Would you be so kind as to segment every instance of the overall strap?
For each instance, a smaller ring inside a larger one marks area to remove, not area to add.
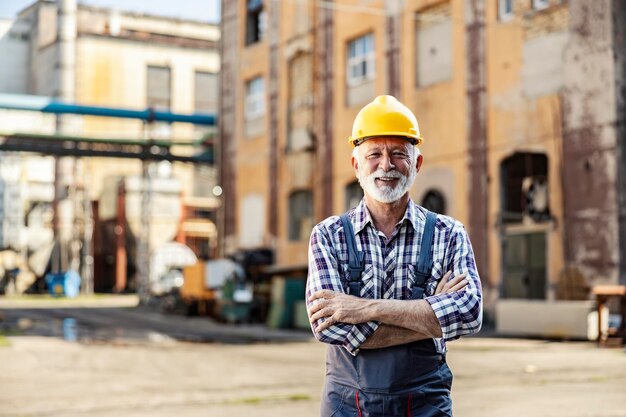
[[[361,275],[365,266],[364,257],[364,253],[359,251],[357,247],[353,228],[347,213],[343,213],[340,217],[343,226],[348,252],[350,279],[348,289],[348,294],[360,297],[361,287],[362,286]]]
[[[426,218],[426,222],[422,236],[419,259],[415,269],[415,282],[412,289],[411,298],[414,299],[422,299],[424,296],[426,281],[430,278],[432,266],[432,260],[431,249],[434,239],[436,220],[436,214],[427,210]]]

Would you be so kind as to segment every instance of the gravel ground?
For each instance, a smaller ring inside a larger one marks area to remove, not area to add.
[[[0,299],[0,417],[46,416],[79,417],[122,416],[131,417],[210,416],[214,417],[250,415],[257,417],[317,416],[324,375],[324,346],[301,332],[270,331],[261,326],[225,326],[200,318],[165,315],[132,306],[126,301],[112,305],[100,301],[86,304],[10,305]],[[545,416],[586,417],[626,417],[626,354],[623,349],[601,349],[589,342],[553,342],[538,340],[473,337],[451,343],[448,361],[454,373],[453,396],[455,417]]]

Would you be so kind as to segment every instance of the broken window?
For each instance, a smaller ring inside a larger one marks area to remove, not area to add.
[[[345,194],[346,210],[356,207],[360,202],[364,195],[363,189],[358,181],[354,181],[345,187]]]
[[[501,204],[502,222],[507,223],[521,223],[526,216],[536,222],[542,222],[550,220],[548,193],[548,161],[545,154],[517,153],[501,162]]]
[[[312,192],[308,190],[300,190],[292,193],[289,198],[289,240],[294,241],[307,240],[311,233],[313,226],[313,215]]]
[[[437,190],[431,189],[425,195],[422,200],[422,206],[428,210],[440,214],[446,214],[446,208],[445,199],[442,193]]]
[[[266,15],[263,9],[263,0],[248,0],[247,3],[246,28],[246,45],[250,45],[260,41],[263,39],[266,26]]]

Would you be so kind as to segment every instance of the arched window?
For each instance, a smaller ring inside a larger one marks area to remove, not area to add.
[[[546,155],[537,153],[516,153],[502,161],[500,166],[501,180],[501,205],[502,219],[504,223],[521,223],[525,214],[536,222],[550,221],[550,213],[548,203],[548,177],[548,160]]]
[[[307,240],[310,235],[313,225],[313,211],[312,192],[308,190],[300,190],[292,193],[289,198],[289,240],[294,241]]]
[[[423,197],[421,205],[430,211],[440,214],[446,214],[446,206],[445,199],[442,193],[436,190],[431,189]]]

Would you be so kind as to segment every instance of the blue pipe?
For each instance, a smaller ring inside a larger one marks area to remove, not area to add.
[[[0,94],[0,108],[15,110],[26,110],[57,114],[75,114],[108,117],[138,119],[146,121],[177,122],[191,123],[198,125],[215,126],[217,122],[217,116],[214,114],[202,114],[198,113],[190,114],[181,114],[151,109],[136,110],[96,106],[89,106],[65,103],[60,101],[54,100],[47,97],[22,95],[4,94]]]

